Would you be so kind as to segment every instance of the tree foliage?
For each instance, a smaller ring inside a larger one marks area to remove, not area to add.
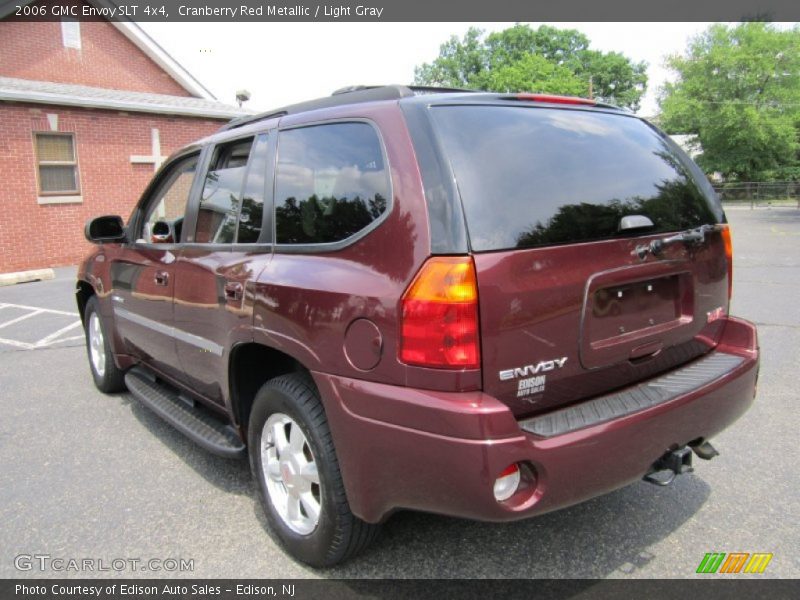
[[[470,28],[460,41],[455,35],[440,46],[439,56],[431,62],[418,66],[415,70],[415,82],[420,85],[433,85],[479,89],[502,92],[538,92],[589,97],[591,79],[592,94],[594,98],[636,110],[647,85],[646,63],[636,63],[616,52],[603,53],[589,48],[589,39],[577,30],[556,28],[544,25],[534,29],[526,24],[517,24],[507,29],[487,35],[480,29]]]
[[[670,133],[695,134],[703,148],[697,162],[708,172],[720,171],[727,179],[747,181],[785,179],[800,179],[800,145],[798,139],[800,128],[800,29],[780,30],[771,24],[760,22],[746,22],[733,26],[715,24],[691,41],[686,54],[668,57],[667,64],[677,75],[675,82],[666,84],[660,99],[661,111],[660,124]]]
[[[277,223],[280,230],[278,242],[299,244],[305,243],[335,242],[346,238],[363,229],[387,210],[387,201],[382,195],[377,193],[365,200],[359,196],[351,197],[343,196],[339,197],[331,196],[320,197],[316,194],[299,200],[293,196],[288,198],[275,209]]]

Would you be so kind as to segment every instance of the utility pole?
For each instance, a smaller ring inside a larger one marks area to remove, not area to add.
[[[593,94],[593,77],[591,74],[589,77],[589,100],[594,99]]]

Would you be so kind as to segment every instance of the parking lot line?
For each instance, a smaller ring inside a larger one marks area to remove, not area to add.
[[[14,324],[29,318],[45,312],[41,310],[36,310],[31,312],[10,320],[2,323],[0,323],[0,329]]]
[[[62,315],[78,317],[79,316],[77,312],[64,311],[60,310],[24,305],[9,303],[0,303],[0,309],[5,308],[14,308],[26,310],[39,311]]]
[[[64,342],[84,339],[84,335],[75,335],[64,338],[60,337],[80,326],[81,322],[76,312],[65,311],[34,306],[10,303],[0,303],[0,309],[13,309],[25,311],[25,313],[0,323],[0,329],[7,328],[24,321],[28,321],[38,316],[56,315],[60,317],[64,316],[74,318],[74,321],[45,336],[38,340],[33,342],[10,338],[0,337],[0,345],[5,345],[26,350],[40,349]]]
[[[34,343],[34,347],[40,347],[45,346],[57,338],[64,333],[82,324],[80,321],[77,321],[65,327],[64,327]],[[60,342],[65,340],[57,340]],[[74,336],[77,337],[84,337],[82,336]]]
[[[5,344],[9,345],[23,349],[29,350],[34,348],[34,345],[26,342],[21,342],[16,340],[12,340],[3,338],[0,338],[0,344]]]

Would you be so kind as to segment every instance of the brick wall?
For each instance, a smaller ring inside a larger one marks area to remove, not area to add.
[[[90,248],[83,236],[84,222],[91,217],[106,214],[118,214],[127,219],[145,187],[153,176],[153,166],[149,164],[131,164],[130,155],[151,155],[151,128],[159,128],[162,155],[167,155],[184,145],[217,130],[223,122],[214,120],[74,108],[49,107],[16,103],[0,103],[0,162],[3,166],[0,199],[0,272],[11,272],[25,269],[77,264]],[[58,131],[74,133],[83,203],[41,205],[37,204],[36,163],[33,135],[35,131],[50,131],[47,113],[58,114]]]
[[[16,21],[12,18],[0,21],[0,76],[33,80],[75,84],[106,88],[183,96],[188,97],[192,95],[180,85],[107,21],[84,21],[80,23],[81,49],[63,47],[61,22],[32,21],[28,22]],[[59,4],[83,4],[72,0],[68,0]]]

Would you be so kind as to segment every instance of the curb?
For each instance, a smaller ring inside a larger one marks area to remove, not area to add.
[[[48,268],[46,269],[39,269],[24,271],[9,273],[4,273],[0,274],[0,287],[5,286],[28,282],[50,280],[55,278],[54,269]]]

